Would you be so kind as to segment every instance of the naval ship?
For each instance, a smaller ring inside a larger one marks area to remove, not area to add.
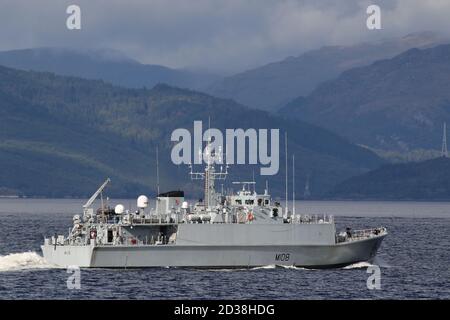
[[[244,182],[242,190],[231,194],[215,191],[215,181],[225,179],[228,173],[228,165],[217,170],[213,153],[208,143],[205,149],[205,170],[200,172],[190,172],[192,179],[204,180],[204,199],[192,204],[185,200],[184,191],[173,191],[157,194],[155,208],[149,208],[149,198],[143,194],[137,198],[137,210],[130,212],[121,203],[112,208],[102,202],[95,211],[93,205],[99,196],[103,199],[103,191],[110,181],[109,177],[84,205],[82,215],[78,214],[73,217],[73,226],[68,235],[56,235],[45,238],[41,247],[46,261],[55,265],[65,267],[71,266],[103,268],[162,267],[200,267],[213,268],[254,267],[272,265],[294,266],[310,268],[336,268],[360,262],[373,260],[387,231],[384,227],[361,230],[347,229],[337,233],[333,216],[323,216],[299,214],[278,202],[272,200],[267,188],[261,195],[248,187],[254,182]]]

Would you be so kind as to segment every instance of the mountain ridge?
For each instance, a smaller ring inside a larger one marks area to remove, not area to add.
[[[231,100],[215,98],[206,94],[161,84],[149,89],[133,89],[119,87],[103,81],[60,76],[46,72],[22,71],[0,66],[0,140],[0,187],[16,190],[28,196],[85,196],[108,175],[117,183],[111,190],[117,196],[134,196],[138,193],[155,192],[155,148],[159,147],[161,187],[165,189],[179,188],[191,191],[193,195],[201,194],[202,186],[189,182],[187,167],[172,165],[169,152],[174,144],[170,141],[170,133],[177,128],[186,128],[191,131],[194,120],[201,120],[205,123],[211,118],[213,127],[223,130],[232,124],[232,128],[281,128],[290,132],[290,150],[296,153],[299,163],[296,181],[302,181],[311,170],[315,173],[313,181],[313,193],[319,194],[346,178],[366,171],[379,165],[383,161],[370,151],[350,144],[344,139],[328,131],[300,121],[288,121],[265,112],[250,109]],[[230,180],[239,180],[250,177],[256,166],[232,166]],[[282,195],[282,167],[278,175],[269,177],[274,195]],[[258,183],[264,183],[265,177],[257,177]],[[25,171],[18,176],[11,173]],[[280,164],[284,156],[280,151]]]
[[[370,64],[375,61],[392,57],[411,48],[418,47],[427,47],[448,41],[439,35],[432,32],[419,32],[399,38],[386,39],[374,42],[367,42],[349,46],[327,46],[314,50],[308,51],[296,57],[290,57],[233,75],[217,81],[205,90],[216,97],[232,98],[238,102],[255,108],[274,112],[278,109],[299,96],[305,96],[312,92],[319,84],[336,77],[343,72],[353,68]]]
[[[422,162],[414,162],[398,164],[388,164],[359,176],[353,177],[339,184],[330,192],[324,197],[332,199],[373,200],[428,200],[441,201],[450,199],[450,159],[440,157]]]
[[[121,86],[132,88],[152,87],[158,83],[167,83],[171,85],[193,89],[199,89],[218,79],[217,75],[201,72],[197,72],[180,69],[176,69],[154,64],[143,64],[138,61],[127,56],[121,52],[109,49],[89,49],[58,47],[42,47],[5,51],[0,52],[0,65],[16,69],[49,72],[65,76],[72,76],[90,79],[103,80]]]
[[[383,150],[405,152],[417,149],[440,149],[443,122],[450,122],[450,44],[424,49],[411,49],[393,58],[377,61],[370,65],[349,70],[343,73],[337,78],[321,84],[309,95],[293,101],[280,110],[279,114],[286,114],[329,129],[347,138],[355,143]]]

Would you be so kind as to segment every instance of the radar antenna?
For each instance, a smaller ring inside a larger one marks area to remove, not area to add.
[[[212,143],[209,137],[207,144],[204,150],[203,157],[206,163],[206,166],[203,172],[194,172],[192,163],[189,165],[190,169],[190,175],[192,180],[204,180],[204,202],[206,207],[208,207],[216,205],[218,195],[216,194],[215,189],[215,180],[225,180],[228,173],[228,166],[225,160],[225,170],[223,165],[220,166],[220,171],[216,172],[215,165],[216,163],[221,164],[223,163],[223,155],[221,146],[218,147],[217,153],[216,150],[211,148]],[[202,152],[203,151],[199,150],[199,156],[201,160]]]

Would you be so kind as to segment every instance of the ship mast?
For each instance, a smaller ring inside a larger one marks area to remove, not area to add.
[[[193,172],[193,168],[191,164],[190,166],[191,170],[190,174],[192,180],[204,180],[204,203],[206,208],[212,207],[217,205],[217,198],[215,190],[215,180],[225,180],[228,173],[228,165],[225,164],[225,172],[223,169],[223,165],[220,166],[220,171],[216,172],[215,167],[215,163],[222,163],[223,156],[221,148],[220,146],[218,152],[212,150],[211,145],[211,138],[208,138],[208,141],[204,151],[203,158],[206,164],[204,172]],[[202,152],[203,151],[199,150],[199,157],[202,161]]]

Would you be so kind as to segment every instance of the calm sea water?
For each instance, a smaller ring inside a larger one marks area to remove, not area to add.
[[[328,270],[310,270],[299,268],[284,268],[272,266],[251,269],[231,270],[210,270],[163,268],[141,269],[81,269],[81,290],[68,290],[66,283],[69,275],[65,269],[52,268],[42,259],[39,246],[43,241],[43,236],[58,233],[67,233],[71,223],[73,214],[79,213],[83,200],[0,199],[0,299],[223,299],[379,299],[392,298],[396,299],[425,298],[450,299],[450,203],[399,202],[297,202],[296,211],[311,214],[335,214],[338,229],[350,226],[355,229],[379,226],[387,226],[389,233],[381,247],[375,263],[381,267],[381,290],[369,290],[366,285],[368,263],[362,263],[345,268]],[[113,203],[121,203],[133,209],[134,200],[121,200]]]

